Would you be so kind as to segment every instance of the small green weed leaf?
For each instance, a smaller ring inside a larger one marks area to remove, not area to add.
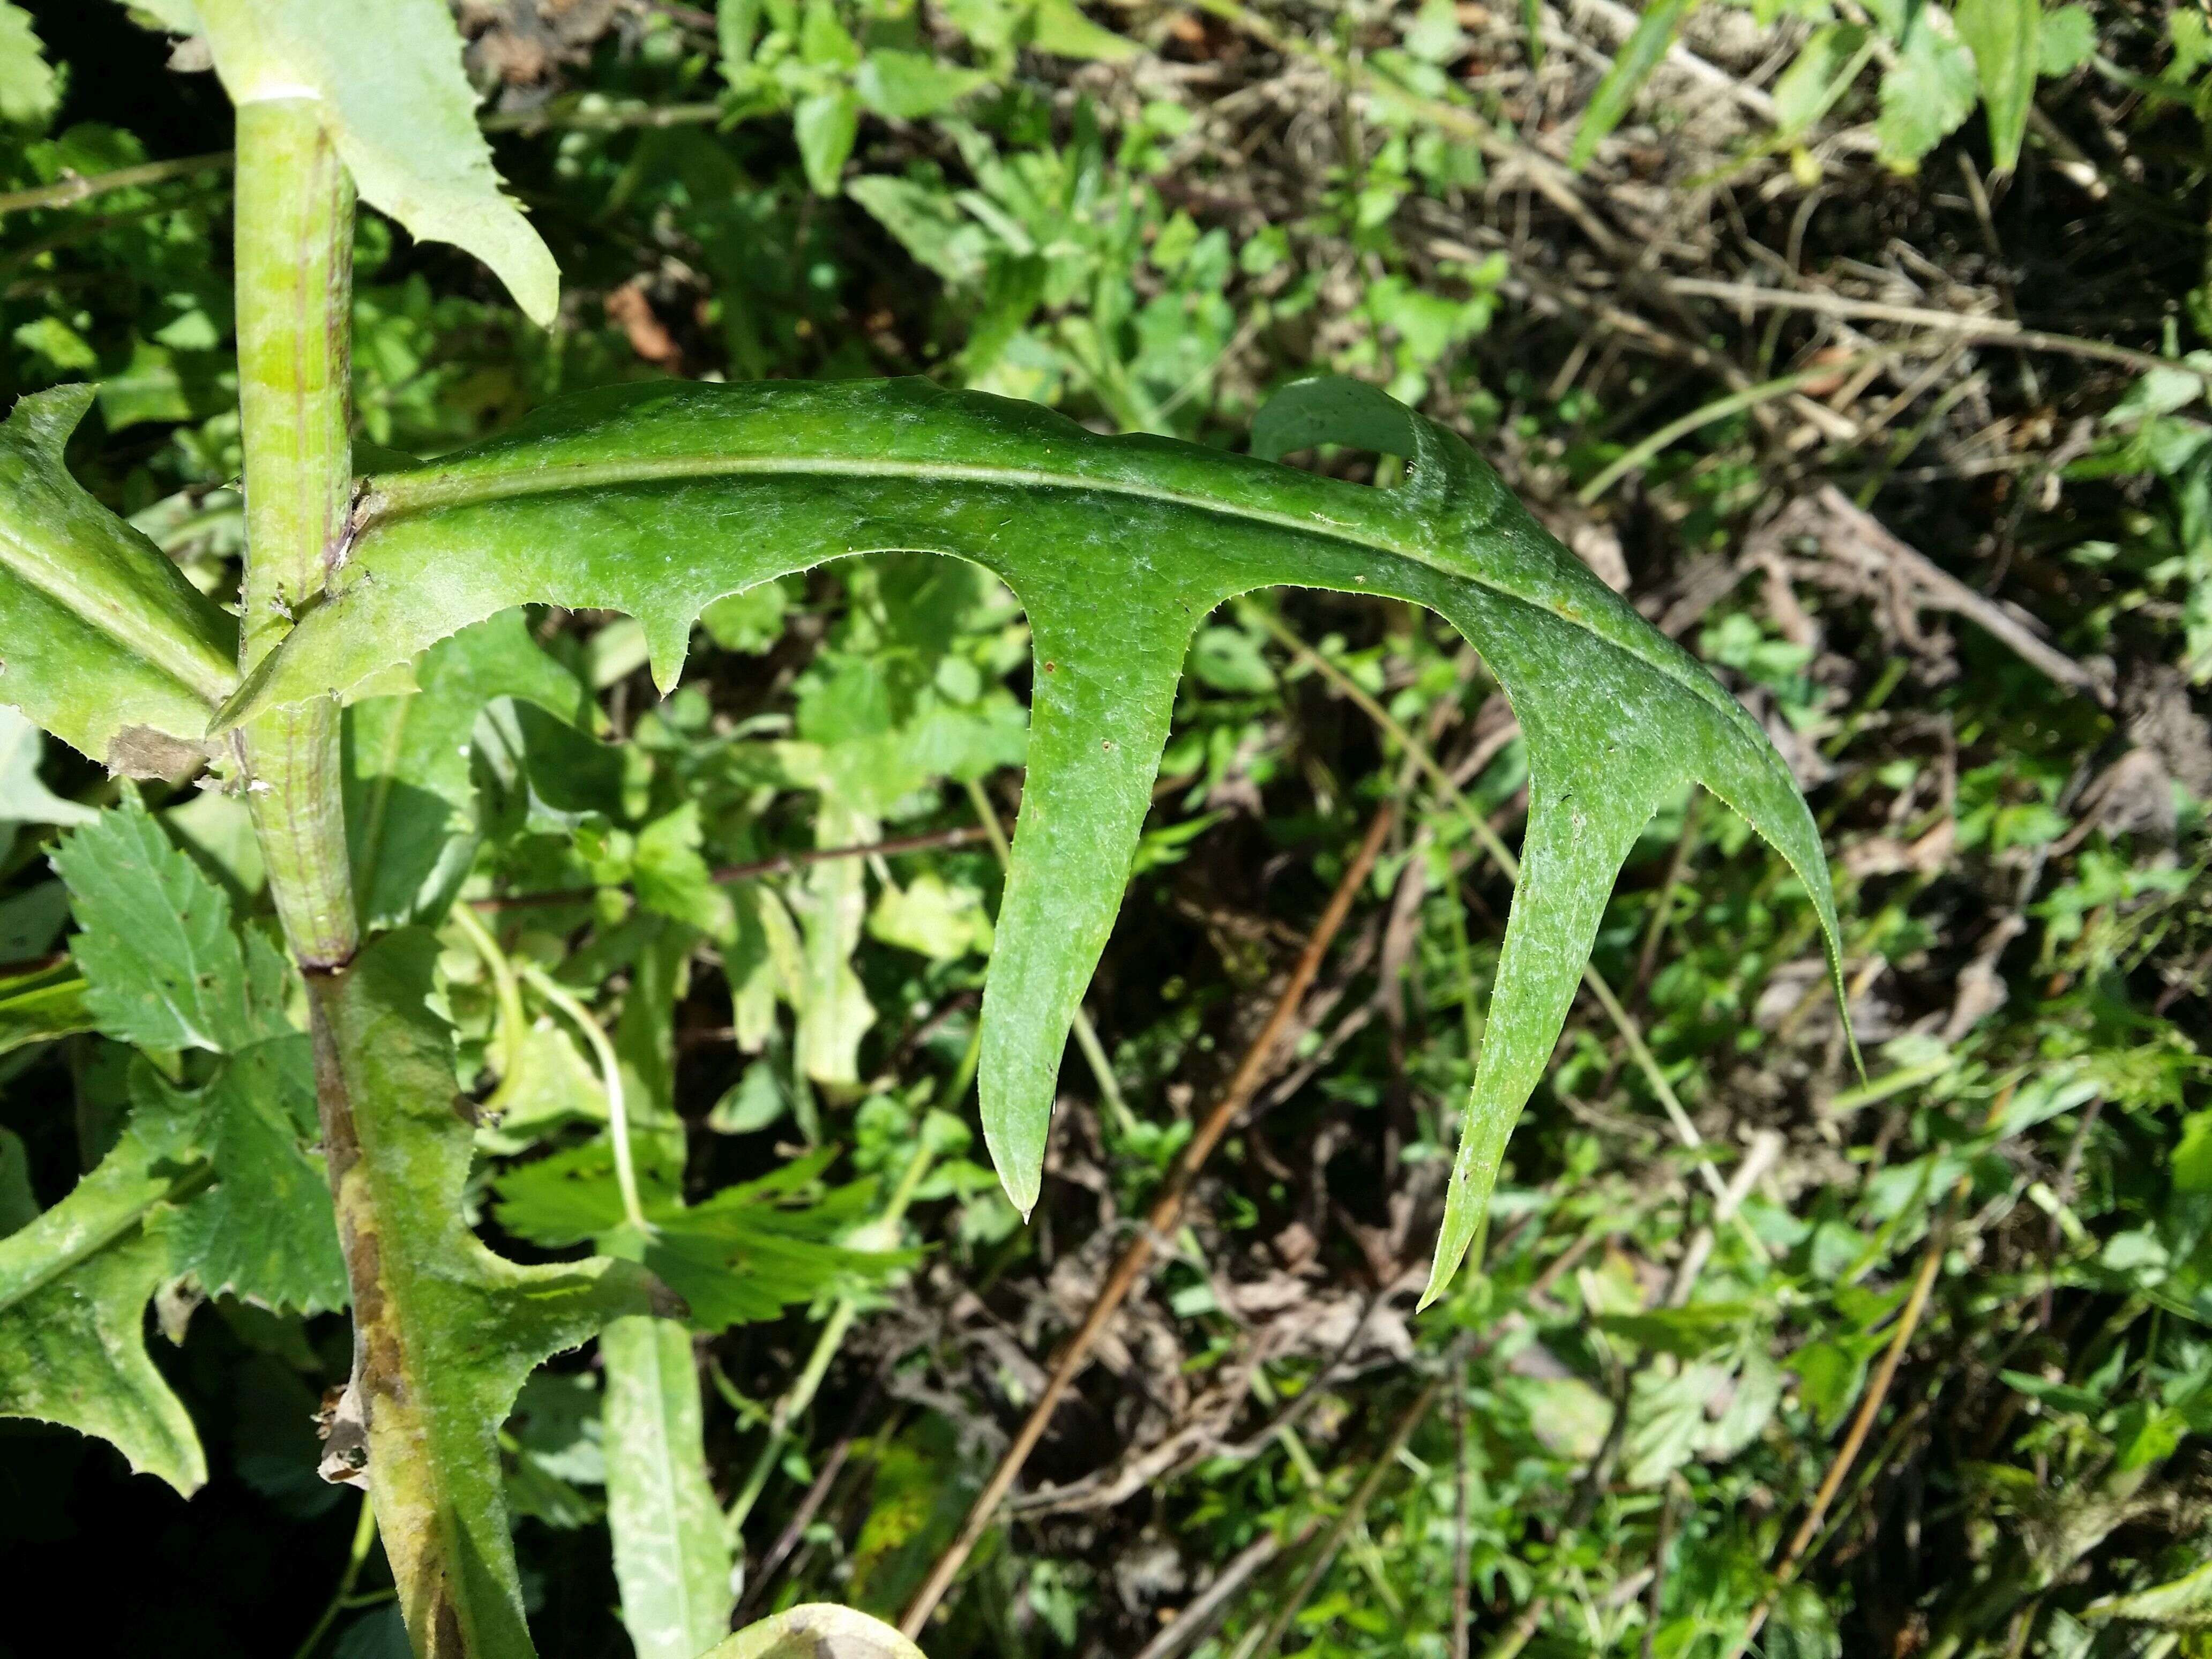
[[[1036,1199],[1058,1066],[1074,1012],[1120,906],[1194,630],[1224,601],[1255,587],[1286,583],[1398,597],[1434,609],[1479,647],[1512,700],[1527,738],[1532,782],[1522,864],[1437,1261],[1440,1287],[1463,1253],[1486,1202],[1511,1125],[1548,1060],[1618,867],[1657,804],[1695,780],[1742,812],[1806,880],[1834,962],[1835,918],[1819,835],[1788,770],[1753,720],[1699,666],[1547,535],[1463,441],[1365,387],[1308,381],[1260,423],[1264,444],[1381,441],[1409,454],[1405,483],[1378,490],[1170,440],[1101,437],[1035,405],[895,382],[625,386],[568,399],[477,448],[368,481],[336,585],[224,711],[222,722],[353,686],[465,624],[525,600],[623,610],[641,618],[659,684],[678,678],[696,615],[714,599],[848,553],[915,549],[959,556],[997,572],[1027,607],[1036,665],[1026,784],[984,1003],[980,1088],[986,1137],[1010,1195],[1024,1210]]]
[[[69,918],[66,890],[58,881],[44,881],[22,889],[0,900],[0,981],[8,977],[8,965],[23,963],[50,951]],[[4,845],[8,836],[0,833],[0,845]],[[5,832],[9,827],[0,823],[0,832]]]
[[[2081,1617],[2092,1620],[2128,1620],[2168,1629],[2201,1630],[2212,1623],[2212,1561],[2209,1561],[2180,1577],[2137,1591],[2100,1598],[2083,1609]]]
[[[347,1273],[338,1244],[324,1159],[307,1150],[319,1139],[313,1063],[307,1036],[290,1034],[252,1045],[228,1059],[192,1104],[201,1120],[217,1184],[191,1204],[158,1218],[155,1229],[169,1238],[173,1272],[193,1274],[210,1294],[230,1294],[274,1310],[312,1313],[341,1308],[348,1302]],[[149,1068],[134,1074],[134,1091],[168,1096],[168,1086]]]
[[[1695,1304],[1686,1306],[1603,1316],[1595,1322],[1607,1333],[1656,1352],[1688,1359],[1716,1350],[1748,1322],[1753,1310],[1738,1304]]]
[[[990,77],[979,71],[958,67],[924,53],[883,49],[869,52],[854,76],[854,88],[862,104],[874,113],[890,119],[916,120],[947,113],[964,99],[991,85]]]
[[[536,644],[520,610],[487,619],[431,647],[415,669],[418,690],[411,696],[364,699],[345,713],[347,839],[353,862],[354,888],[364,926],[373,929],[442,917],[481,844],[477,785],[471,763],[471,734],[487,704],[500,697],[516,697],[574,725],[587,722],[591,706],[587,689]]]
[[[1190,674],[1206,686],[1235,696],[1262,696],[1276,690],[1277,678],[1252,636],[1235,628],[1210,627],[1200,630],[1193,643],[1188,666]]]
[[[855,1610],[825,1602],[799,1605],[771,1618],[750,1626],[731,1636],[699,1659],[925,1659],[921,1650],[890,1626]]]
[[[1073,0],[1034,0],[1029,17],[1027,43],[1036,50],[1063,57],[1095,61],[1121,62],[1139,55],[1142,49],[1133,42],[1095,23]]]
[[[320,120],[364,200],[403,224],[415,238],[456,245],[489,265],[532,321],[550,327],[557,308],[559,274],[553,256],[512,200],[501,192],[488,143],[476,123],[476,95],[463,70],[461,39],[444,0],[168,0],[172,19],[189,12],[212,49],[217,71],[234,104],[305,99],[315,101]]]
[[[1706,1423],[1708,1405],[1726,1389],[1729,1379],[1726,1367],[1692,1362],[1668,1373],[1646,1368],[1636,1374],[1632,1388],[1626,1435],[1621,1448],[1620,1478],[1629,1487],[1648,1489],[1662,1486],[1674,1472],[1692,1460]]]
[[[522,1389],[506,1427],[523,1455],[549,1475],[571,1486],[604,1485],[605,1480],[603,1400],[594,1377],[587,1373],[540,1371],[534,1373]]]
[[[699,621],[716,646],[726,650],[757,655],[767,653],[781,636],[791,596],[781,584],[770,583],[712,602],[702,613]]]
[[[94,398],[93,387],[72,385],[22,397],[0,428],[0,699],[93,759],[106,759],[116,733],[135,726],[192,740],[204,729],[206,714],[235,684],[236,622],[194,587],[161,550],[85,492],[64,465],[64,447]]]
[[[696,1659],[726,1633],[734,1602],[722,1515],[707,1474],[701,1392],[690,1334],[681,1322],[637,1316],[615,1321],[603,1332],[599,1347],[605,1376],[604,1448],[609,1523],[623,1620],[639,1659]]]
[[[1696,1448],[1701,1456],[1722,1460],[1737,1455],[1762,1434],[1780,1406],[1785,1389],[1785,1377],[1780,1367],[1759,1347],[1754,1345],[1746,1356],[1730,1389],[1723,1395],[1717,1418],[1707,1411],[1708,1421],[1700,1428]]]
[[[158,1206],[190,1197],[208,1179],[193,1113],[167,1109],[135,1112],[112,1151],[59,1203],[0,1241],[0,1414],[55,1422],[106,1440],[121,1450],[135,1471],[156,1475],[188,1497],[207,1480],[206,1462],[189,1416],[147,1356],[144,1334],[147,1302],[173,1273],[167,1243],[145,1224]]]
[[[694,799],[646,824],[636,836],[632,878],[640,902],[647,908],[697,928],[721,944],[734,942],[738,931],[737,912],[730,895],[714,881],[702,851],[703,834],[698,802]]]
[[[624,1218],[611,1141],[604,1135],[507,1170],[494,1184],[498,1223],[506,1231],[548,1249],[565,1249],[618,1230]],[[678,1203],[678,1184],[680,1172],[658,1138],[632,1134],[633,1164],[648,1217],[675,1209]]]
[[[1975,59],[1954,33],[1948,15],[1930,4],[1913,8],[1893,64],[1881,77],[1875,129],[1881,161],[1897,171],[1913,171],[1923,156],[1965,122],[1975,106],[1978,85]]]
[[[0,118],[21,126],[43,126],[58,107],[59,94],[54,70],[47,62],[28,14],[19,6],[0,0]]]
[[[2153,1467],[2170,1457],[2191,1431],[2191,1423],[2185,1414],[2154,1402],[2139,1400],[2126,1403],[2115,1414],[2110,1431],[2116,1452],[2115,1474],[2123,1474]]]
[[[866,869],[859,859],[836,859],[819,862],[789,891],[790,902],[803,939],[796,1041],[801,1070],[813,1081],[842,1085],[859,1081],[858,1047],[876,1018],[875,1007],[851,962],[866,916]],[[817,840],[822,847],[860,844],[878,838],[877,820],[826,794],[817,818]]]
[[[861,62],[860,46],[840,20],[833,0],[805,0],[799,35],[800,58],[808,66],[851,71]]]
[[[457,1110],[451,1034],[429,1006],[440,945],[429,930],[407,927],[378,938],[340,975],[313,976],[309,986],[359,1147],[337,1176],[343,1241],[346,1217],[375,1217],[375,1231],[346,1240],[348,1249],[370,1252],[384,1295],[355,1308],[357,1364],[350,1390],[368,1425],[368,1456],[381,1536],[400,1584],[418,1587],[419,1601],[404,1610],[417,1632],[451,1627],[474,1659],[525,1659],[532,1654],[509,1532],[497,1435],[530,1371],[551,1354],[581,1345],[614,1318],[666,1310],[666,1297],[635,1265],[601,1258],[550,1267],[520,1267],[493,1254],[467,1228],[462,1196],[471,1158],[471,1130]],[[453,1576],[422,1570],[429,1559],[462,1565]]]
[[[2043,0],[1959,0],[1954,14],[1960,38],[1972,56],[1977,70],[1996,172],[2008,173],[2015,167],[2029,118],[2041,58],[2040,36],[2044,15]]]
[[[954,961],[972,952],[988,953],[994,934],[981,893],[972,887],[951,885],[935,873],[924,872],[901,888],[886,886],[868,916],[867,929],[872,937],[939,961]]]
[[[2112,1403],[2098,1391],[2009,1370],[2000,1372],[2001,1379],[2013,1389],[2055,1411],[2076,1413],[2094,1420],[2103,1415]]]
[[[181,422],[193,419],[193,391],[180,371],[177,356],[167,347],[142,339],[134,340],[131,360],[121,372],[103,377],[97,384],[97,398],[106,425],[112,434],[144,422]]]
[[[842,88],[806,96],[793,109],[793,132],[809,185],[817,195],[832,196],[837,194],[843,169],[858,137],[860,103],[856,94]]]
[[[1778,138],[1792,142],[1808,131],[1835,105],[1873,55],[1873,32],[1854,24],[1835,22],[1814,30],[1774,85],[1773,98]]]
[[[1625,118],[1640,89],[1671,47],[1698,0],[1657,0],[1642,12],[1636,27],[1594,92],[1574,137],[1569,165],[1577,171],[1587,166],[1601,143]]]
[[[1249,440],[1252,453],[1261,459],[1277,460],[1296,452],[1331,443],[1374,451],[1410,461],[1434,446],[1424,438],[1422,420],[1413,410],[1364,383],[1342,377],[1316,377],[1294,383],[1269,401],[1255,416]]]
[[[1791,1356],[1789,1369],[1796,1374],[1802,1399],[1814,1413],[1821,1435],[1831,1433],[1856,1399],[1866,1376],[1872,1346],[1865,1338],[1839,1337],[1807,1342]]]
[[[17,327],[11,337],[56,370],[64,373],[89,371],[98,366],[99,354],[82,336],[59,318],[49,315]]]
[[[292,1030],[283,1013],[290,972],[276,948],[256,928],[234,928],[228,896],[190,856],[173,845],[154,817],[134,800],[65,836],[51,860],[66,885],[81,932],[71,941],[71,952],[86,982],[85,1002],[103,1033],[120,1041],[157,1050],[196,1048],[232,1053]]]
[[[496,833],[568,834],[589,824],[611,823],[623,817],[623,762],[618,747],[601,742],[533,700],[509,697],[494,700],[472,731],[472,757],[480,785],[490,782],[486,827]]]
[[[524,1037],[514,1071],[502,1078],[495,1097],[497,1120],[487,1119],[478,1130],[478,1142],[486,1151],[510,1154],[524,1152],[565,1127],[606,1121],[609,1105],[600,1080],[565,1028],[545,1015],[532,1024]]]
[[[2212,1109],[2191,1113],[2182,1120],[2181,1131],[2170,1156],[2169,1170],[2175,1192],[2193,1194],[2212,1193]]]
[[[981,281],[988,269],[989,233],[963,212],[945,193],[910,179],[884,173],[866,173],[852,181],[847,193],[872,216],[919,262],[957,286]]]
[[[798,1210],[764,1203],[737,1188],[673,1216],[655,1219],[656,1235],[643,1247],[642,1260],[655,1275],[685,1300],[692,1326],[710,1332],[778,1317],[786,1307],[804,1304],[861,1275],[879,1274],[904,1258],[844,1248],[833,1243],[836,1237],[863,1218],[854,1206],[831,1200]],[[866,1188],[839,1189],[866,1196]]]
[[[2087,5],[2070,3],[2053,8],[2041,16],[2039,35],[2039,72],[2042,76],[2057,77],[2069,75],[2091,60],[2096,51],[2096,19]]]
[[[775,1030],[775,1007],[779,1000],[797,1008],[805,996],[804,948],[797,927],[775,889],[763,882],[741,886],[734,896],[738,926],[735,941],[723,951],[725,975],[731,988],[734,1039],[741,1052],[759,1054]]]
[[[684,1127],[676,1112],[676,1008],[683,999],[699,935],[696,931],[655,914],[641,913],[633,918],[638,945],[630,959],[629,978],[612,1043],[626,1080],[629,1118],[634,1132],[657,1140],[675,1172],[680,1172],[686,1141]]]
[[[1613,1419],[1614,1407],[1611,1399],[1577,1376],[1510,1378],[1504,1396],[1526,1413],[1535,1443],[1552,1456],[1584,1463],[1595,1457],[1606,1441]]]
[[[830,1155],[827,1151],[795,1161],[763,1179],[724,1188],[696,1206],[681,1204],[671,1152],[647,1137],[632,1136],[633,1155],[652,1234],[642,1239],[626,1228],[610,1141],[604,1136],[510,1170],[495,1183],[498,1220],[507,1231],[551,1249],[598,1238],[608,1251],[637,1259],[685,1300],[693,1328],[708,1332],[777,1317],[787,1306],[809,1302],[859,1275],[878,1274],[903,1258],[843,1247],[836,1241],[866,1218],[873,1188],[865,1182],[817,1192],[813,1183]]]
[[[1407,52],[1424,62],[1444,68],[1465,56],[1470,39],[1459,24],[1454,0],[1424,0],[1415,17],[1401,27],[1401,39]]]
[[[748,1066],[738,1083],[732,1085],[712,1108],[707,1120],[708,1127],[719,1133],[742,1134],[755,1133],[778,1122],[790,1109],[791,1103],[772,1063],[766,1060],[757,1060]]]
[[[759,21],[762,0],[720,0],[716,9],[718,45],[722,73],[733,85],[740,84],[743,74],[750,65]]]

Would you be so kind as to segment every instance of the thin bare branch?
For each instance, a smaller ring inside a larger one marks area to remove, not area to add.
[[[911,1638],[922,1630],[997,1512],[1061,1400],[1083,1370],[1101,1333],[1148,1267],[1159,1242],[1171,1236],[1180,1223],[1184,1203],[1200,1170],[1270,1072],[1297,1024],[1302,1003],[1398,817],[1398,804],[1393,799],[1376,813],[1261,1030],[1246,1050],[1233,1075],[1182,1152],[1137,1234],[1097,1292],[1085,1318],[1065,1346],[1032,1410],[969,1511],[961,1529],[906,1607],[900,1626]]]

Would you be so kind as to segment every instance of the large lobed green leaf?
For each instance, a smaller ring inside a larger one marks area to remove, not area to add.
[[[235,620],[194,588],[161,550],[85,492],[64,465],[64,447],[95,395],[91,386],[70,386],[22,397],[0,427],[0,699],[94,759],[108,759],[116,737],[137,728],[193,740],[235,681]]]
[[[307,1036],[289,1032],[240,1050],[198,1094],[180,1097],[147,1067],[134,1075],[134,1092],[149,1107],[198,1111],[216,1184],[185,1206],[156,1212],[149,1225],[170,1242],[172,1272],[192,1276],[210,1294],[231,1294],[271,1307],[311,1313],[345,1307],[349,1287],[335,1229],[325,1160],[313,1148],[319,1138],[312,1057]]]
[[[197,1144],[198,1126],[188,1112],[135,1113],[114,1147],[63,1201],[0,1241],[0,1413],[60,1423],[115,1444],[137,1472],[154,1474],[187,1496],[207,1480],[206,1460],[189,1417],[147,1354],[144,1329],[148,1301],[173,1274],[169,1249],[143,1223],[157,1206],[186,1198],[206,1183],[207,1167]]]
[[[233,1051],[292,1030],[283,1012],[290,972],[275,946],[256,929],[234,929],[228,895],[173,844],[152,815],[132,803],[67,835],[51,858],[67,886],[82,932],[71,941],[72,954],[87,982],[84,1000],[102,1034],[148,1048]]]
[[[1818,832],[1786,767],[1747,713],[1687,654],[1655,630],[1544,531],[1461,439],[1363,386],[1322,380],[1293,386],[1262,419],[1259,448],[1342,441],[1402,454],[1410,468],[1401,488],[1376,490],[1170,440],[1103,437],[1033,405],[908,381],[624,386],[565,399],[476,448],[368,479],[332,589],[226,708],[221,723],[356,687],[458,629],[526,600],[626,611],[641,620],[657,683],[675,683],[699,611],[714,599],[849,553],[908,549],[964,556],[1001,574],[1028,608],[1036,664],[1028,775],[985,1001],[980,1088],[986,1137],[1010,1195],[1025,1212],[1036,1199],[1058,1065],[1074,1012],[1113,921],[1147,806],[1190,636],[1206,613],[1237,592],[1281,583],[1389,595],[1434,609],[1479,648],[1511,699],[1527,738],[1532,779],[1522,863],[1431,1284],[1440,1289],[1473,1239],[1514,1121],[1548,1060],[1619,866],[1660,800],[1698,781],[1744,814],[1807,881],[1836,963],[1835,917]]]
[[[190,1493],[205,1479],[205,1462],[188,1416],[146,1355],[146,1304],[162,1285],[181,1279],[276,1309],[312,1312],[344,1306],[348,1291],[319,1140],[309,1043],[284,1017],[290,971],[259,933],[234,927],[224,893],[134,800],[70,834],[53,855],[81,929],[72,943],[82,978],[53,969],[0,981],[0,1049],[86,1028],[157,1049],[207,1048],[218,1056],[198,1088],[179,1086],[141,1057],[130,1068],[131,1113],[113,1148],[66,1196],[0,1240],[0,1413],[58,1421],[115,1443],[133,1466]]]

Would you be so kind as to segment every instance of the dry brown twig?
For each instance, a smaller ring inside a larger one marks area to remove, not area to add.
[[[1231,1079],[1182,1151],[1145,1221],[1098,1291],[1081,1323],[1065,1346],[1027,1419],[972,1504],[960,1530],[909,1602],[900,1621],[909,1638],[919,1635],[981,1539],[1108,1323],[1149,1267],[1160,1242],[1173,1234],[1198,1173],[1269,1073],[1285,1041],[1296,1027],[1303,1001],[1399,815],[1395,799],[1378,809],[1262,1027],[1246,1050]]]
[[[1851,1469],[1894,1380],[1905,1352],[1923,1317],[1948,1243],[1956,1208],[1955,1193],[1933,1231],[1893,1334],[1868,1386],[1867,1392],[1804,1516],[1775,1568],[1773,1587],[1753,1608],[1743,1631],[1728,1651],[1727,1659],[1739,1659],[1761,1631],[1778,1595],[1794,1578],[1834,1498]]]
[[[1365,1297],[1349,1329],[1295,1397],[1251,1431],[1236,1439],[1224,1437],[1237,1412],[1250,1395],[1255,1373],[1285,1353],[1261,1334],[1239,1358],[1224,1367],[1220,1383],[1194,1401],[1185,1420],[1152,1444],[1133,1449],[1103,1470],[1083,1479],[1008,1499],[1006,1509],[1025,1517],[1113,1508],[1147,1486],[1177,1478],[1203,1461],[1249,1461],[1294,1430],[1331,1391],[1373,1371],[1396,1368],[1403,1361],[1394,1357],[1361,1366],[1348,1363],[1377,1310],[1401,1291],[1419,1291],[1425,1273],[1417,1270]],[[1223,1310],[1237,1317],[1230,1296],[1216,1294]]]
[[[1883,592],[1903,606],[1956,614],[1975,623],[2055,683],[2112,707],[2116,700],[2108,666],[2080,664],[2047,642],[2033,617],[1965,584],[1899,538],[1833,485],[1824,485],[1814,494],[1796,499],[1756,533],[1747,550],[1747,564],[1769,555],[1784,556],[1785,568],[1831,586],[1847,585],[1869,596]],[[1826,570],[1786,559],[1789,543],[1802,538],[1818,544],[1829,562]]]
[[[1301,1547],[1316,1528],[1319,1522],[1309,1520],[1287,1546],[1273,1533],[1264,1534],[1225,1565],[1209,1586],[1170,1620],[1137,1656],[1137,1659],[1169,1659],[1203,1637],[1231,1598],[1255,1576],[1289,1548]]]
[[[1443,1369],[1428,1382],[1395,1421],[1390,1437],[1341,1510],[1333,1519],[1290,1592],[1280,1599],[1258,1644],[1242,1655],[1242,1659],[1270,1659],[1289,1626],[1331,1566],[1346,1536],[1360,1522],[1412,1437],[1429,1414],[1449,1382],[1457,1376],[1468,1342],[1463,1338],[1445,1358]]]
[[[227,171],[235,165],[233,152],[224,151],[134,165],[93,175],[70,172],[51,184],[0,193],[0,216],[25,210],[70,206],[118,189],[149,185],[201,173]]]
[[[1748,307],[1782,308],[1865,321],[1888,321],[1960,335],[1978,342],[2110,362],[2141,372],[2172,369],[2212,380],[2212,369],[2101,341],[2031,329],[2008,319],[1858,300],[1825,292],[1793,290],[1754,284],[1680,276],[1666,282],[1667,291],[1678,295],[1710,298]]]

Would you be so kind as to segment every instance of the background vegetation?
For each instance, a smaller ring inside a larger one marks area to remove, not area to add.
[[[683,690],[657,700],[635,624],[611,615],[530,618],[574,678],[477,708],[410,773],[355,762],[394,833],[473,824],[475,913],[529,977],[527,1043],[504,1050],[495,981],[457,933],[447,963],[464,1075],[492,1081],[474,1195],[481,1227],[520,1255],[568,1246],[606,1100],[564,992],[597,1012],[660,1151],[648,1188],[693,1196],[776,1174],[762,1297],[699,1344],[715,1490],[743,1528],[746,1612],[830,1598],[895,1617],[931,1569],[1285,982],[1365,824],[1395,803],[1382,854],[1294,1019],[1295,1050],[1262,1081],[924,1638],[933,1655],[1734,1654],[2102,1656],[2212,1651],[2212,1095],[2205,1065],[2212,668],[2212,307],[2203,280],[2212,19],[2188,5],[1611,4],[1006,0],[465,0],[459,9],[500,160],[568,279],[558,327],[536,330],[471,262],[362,215],[354,398],[363,443],[425,455],[495,428],[550,392],[629,378],[923,375],[1049,404],[1094,425],[1237,445],[1267,390],[1313,368],[1367,378],[1467,434],[1580,556],[1705,659],[1773,732],[1829,836],[1865,1082],[1852,1073],[1802,891],[1737,819],[1687,799],[1655,822],[1609,910],[1586,996],[1512,1149],[1481,1258],[1437,1309],[1413,1319],[1510,889],[1483,836],[1516,836],[1526,768],[1510,709],[1443,624],[1407,607],[1277,594],[1230,606],[1201,631],[1133,890],[1069,1060],[1043,1201],[1024,1228],[972,1143],[973,1024],[999,881],[992,840],[1018,796],[1029,651],[1018,610],[981,571],[921,556],[858,561],[714,607]],[[100,6],[0,7],[0,372],[8,394],[95,380],[76,471],[226,598],[240,539],[222,98],[190,58]],[[83,1651],[380,1656],[404,1649],[356,1493],[317,1479],[316,1409],[349,1360],[341,1316],[281,1315],[187,1282],[162,1296],[157,1357],[208,1438],[214,1479],[190,1504],[66,1431],[0,1421],[0,1551],[19,1595],[115,1571],[70,1613]],[[123,786],[0,710],[0,1231],[21,1224],[104,1150],[131,1088],[120,1045],[39,1023],[75,902],[48,857]],[[547,1654],[618,1654],[593,1366],[574,1358],[533,1381],[508,1431],[520,1550]],[[235,799],[147,787],[179,872],[252,918],[261,878]]]

